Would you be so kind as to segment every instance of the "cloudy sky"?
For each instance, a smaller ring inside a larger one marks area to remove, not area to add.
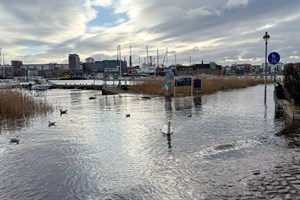
[[[68,54],[77,53],[83,63],[86,57],[92,57],[97,60],[112,59],[117,59],[117,46],[121,45],[121,56],[128,61],[131,47],[132,60],[134,65],[144,62],[147,54],[146,47],[148,45],[148,55],[156,58],[158,50],[159,63],[163,63],[168,48],[168,55],[167,64],[187,64],[213,61],[222,65],[230,65],[234,63],[243,63],[260,64],[264,62],[265,43],[262,37],[267,30],[270,36],[268,43],[268,52],[276,51],[280,54],[282,62],[300,62],[300,0],[295,0],[0,0],[0,47],[4,56],[4,62],[9,64],[11,60],[20,60],[27,64],[34,64],[54,62],[61,63],[68,63]]]

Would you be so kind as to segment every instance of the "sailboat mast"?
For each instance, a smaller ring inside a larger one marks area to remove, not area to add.
[[[146,45],[147,58],[147,65],[149,65],[149,61],[148,52],[148,46]]]
[[[132,62],[131,49],[131,44],[130,46],[130,53],[129,62],[131,68],[132,66]]]
[[[166,67],[168,67],[168,48],[167,46],[166,53]]]
[[[120,78],[122,75],[122,67],[121,63],[122,65],[121,60],[121,45],[119,45],[120,61],[120,65],[119,63],[120,69]]]
[[[157,48],[157,68],[159,64],[158,49]]]

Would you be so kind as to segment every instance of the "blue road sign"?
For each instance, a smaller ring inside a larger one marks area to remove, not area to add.
[[[268,59],[269,63],[275,65],[273,64],[277,64],[280,60],[280,56],[277,52],[273,52],[268,55]]]

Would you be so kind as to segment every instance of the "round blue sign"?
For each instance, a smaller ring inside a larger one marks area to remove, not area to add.
[[[273,52],[268,55],[268,59],[269,63],[275,65],[273,64],[277,64],[280,60],[280,56],[277,52]]]

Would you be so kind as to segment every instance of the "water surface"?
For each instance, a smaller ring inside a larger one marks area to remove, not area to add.
[[[252,175],[253,170],[267,170],[282,162],[289,162],[297,152],[297,148],[291,148],[287,139],[275,135],[287,126],[283,119],[275,119],[272,95],[273,85],[268,86],[266,106],[263,99],[264,85],[244,89],[218,93],[197,98],[191,97],[178,98],[167,101],[161,97],[145,99],[140,95],[129,94],[102,96],[100,91],[52,89],[42,92],[31,92],[35,98],[46,100],[53,105],[54,112],[31,119],[24,129],[1,133],[0,138],[0,199],[155,199],[216,199],[223,195],[245,190],[244,178]],[[169,139],[159,131],[167,121],[171,122],[174,132]],[[9,144],[8,139],[17,135],[20,139],[20,145]],[[60,115],[59,109],[68,109],[68,114]],[[56,121],[56,126],[48,127],[48,121]],[[89,100],[90,96],[96,96],[95,100]],[[125,116],[130,113],[130,117]]]

